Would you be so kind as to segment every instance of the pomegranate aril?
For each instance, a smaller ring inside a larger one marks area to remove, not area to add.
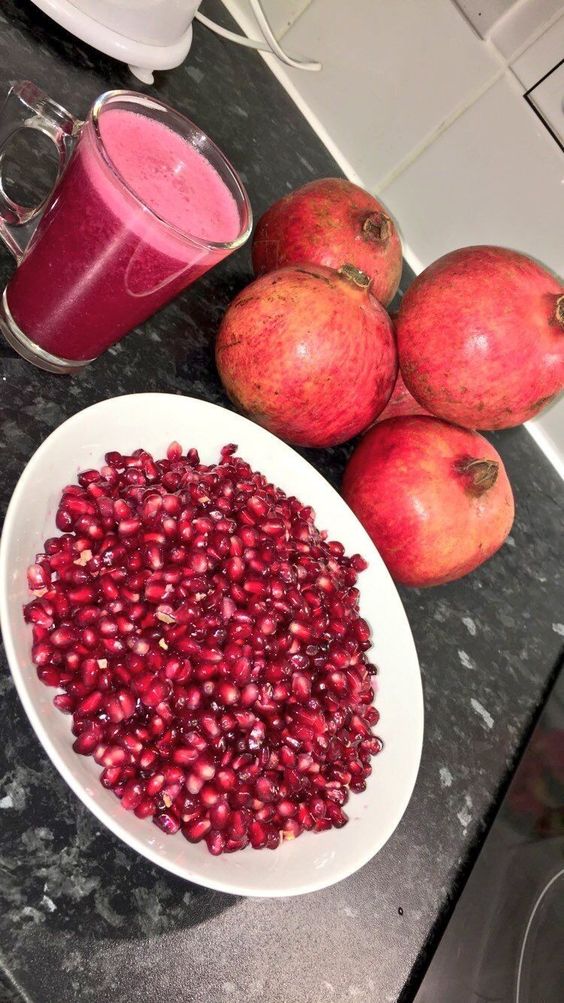
[[[225,839],[222,833],[212,829],[205,837],[206,844],[209,852],[213,855],[216,856],[222,853],[225,848]]]
[[[220,791],[229,792],[233,791],[235,789],[237,782],[237,777],[234,770],[230,768],[223,768],[218,771],[215,777],[215,785]]]
[[[65,693],[57,694],[53,699],[54,706],[61,712],[66,714],[73,713],[76,703],[74,699],[69,695]]]
[[[263,807],[255,810],[255,820],[262,822],[268,822],[273,819],[275,814],[275,810],[274,806],[270,805],[264,805]]]
[[[180,827],[180,822],[176,816],[169,812],[164,812],[153,816],[153,823],[161,829],[165,833],[171,835],[179,831]]]
[[[47,642],[41,642],[34,645],[31,653],[34,664],[41,667],[48,665],[51,661],[54,652],[52,646]]]
[[[311,677],[301,672],[295,672],[292,677],[292,692],[295,698],[301,702],[306,702],[310,698],[312,690],[312,684]]]
[[[216,691],[216,695],[219,701],[225,706],[235,704],[238,702],[240,695],[239,689],[231,683],[226,681],[219,684]]]
[[[218,468],[201,467],[194,449],[185,456],[175,444],[168,459],[157,462],[142,448],[127,457],[112,452],[101,471],[86,471],[64,491],[57,521],[67,535],[47,541],[30,574],[30,584],[48,586],[49,606],[29,603],[24,613],[34,630],[33,658],[42,682],[66,688],[57,705],[74,715],[72,729],[77,741],[104,767],[103,780],[140,818],[155,814],[163,828],[207,822],[196,838],[206,838],[211,852],[233,852],[246,844],[253,821],[256,844],[276,847],[281,834],[290,839],[323,821],[342,825],[348,789],[362,790],[370,771],[369,760],[382,746],[370,729],[378,721],[364,653],[370,642],[368,625],[359,617],[356,575],[365,566],[361,557],[345,558],[343,546],[315,530],[313,510],[280,493],[226,447]]]
[[[154,814],[156,807],[153,798],[143,798],[134,811],[135,814],[138,818],[143,819],[150,817]]]
[[[249,827],[249,837],[251,845],[254,849],[259,849],[264,848],[267,844],[268,832],[266,824],[256,821],[252,821]]]
[[[267,826],[267,832],[266,847],[271,850],[275,850],[279,846],[280,842],[280,833],[278,829],[271,825]]]
[[[228,838],[225,843],[224,852],[229,853],[235,852],[239,850],[243,849],[248,845],[249,841],[248,836],[246,835],[239,839]]]
[[[282,838],[285,840],[291,840],[296,838],[303,832],[303,827],[297,819],[293,818],[287,818],[283,823],[281,829]]]
[[[129,810],[133,810],[137,808],[141,802],[143,797],[143,785],[138,781],[131,779],[125,786],[121,800],[123,807]]]
[[[199,794],[201,803],[208,808],[216,804],[220,795],[216,787],[206,782],[201,788]]]
[[[50,643],[58,648],[65,648],[77,642],[77,636],[74,630],[68,626],[62,626],[51,632],[50,637]]]
[[[74,751],[81,755],[91,755],[98,744],[101,736],[99,728],[93,726],[87,730],[84,731],[78,736],[73,744]]]
[[[101,708],[104,701],[104,695],[99,691],[94,691],[79,702],[76,711],[76,713],[82,716],[89,716],[94,714]]]
[[[115,789],[121,781],[123,772],[121,768],[117,766],[115,767],[109,767],[103,770],[100,776],[100,781],[103,786],[108,789]]]
[[[38,563],[29,566],[27,572],[27,578],[28,586],[31,591],[45,589],[49,588],[51,581],[51,576],[47,569],[47,567]]]
[[[182,833],[188,841],[195,843],[201,841],[208,834],[211,829],[211,823],[209,819],[199,819],[182,827]]]
[[[229,826],[232,816],[231,810],[225,802],[219,801],[209,809],[209,819],[214,829],[218,830],[222,830]]]

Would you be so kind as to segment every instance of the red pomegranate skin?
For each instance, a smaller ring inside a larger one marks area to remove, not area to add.
[[[309,262],[338,270],[344,263],[351,263],[367,274],[372,281],[372,292],[384,306],[393,299],[399,285],[402,268],[402,246],[395,224],[384,207],[376,198],[353,183],[343,179],[329,178],[313,181],[277,201],[258,221],[252,244],[253,268],[257,276],[285,265]]]
[[[514,502],[511,488],[502,460],[492,445],[479,434],[428,416],[412,416],[391,419],[370,429],[353,453],[345,471],[343,486],[343,496],[370,535],[394,579],[402,584],[421,587],[443,584],[462,577],[483,563],[501,547],[511,528],[514,516]]]
[[[525,255],[499,247],[476,246],[459,249],[443,256],[418,276],[403,298],[396,325],[401,370],[407,387],[420,404],[434,414],[468,428],[497,429],[515,426],[533,417],[558,395],[564,385],[564,285],[546,269]]]
[[[418,403],[406,387],[400,370],[398,372],[396,382],[390,399],[382,412],[376,419],[376,424],[388,419],[398,417],[409,415],[429,415],[429,412]]]
[[[216,344],[216,362],[221,379],[230,398],[242,412],[284,440],[300,446],[325,447],[343,442],[368,427],[389,399],[397,375],[397,355],[391,321],[368,287],[359,285],[333,270],[308,265],[280,269],[255,280],[236,297],[223,318]]]

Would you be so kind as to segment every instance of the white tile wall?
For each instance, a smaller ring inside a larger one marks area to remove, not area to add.
[[[559,66],[553,69],[544,80],[538,83],[530,93],[529,98],[555,136],[558,138],[564,150],[564,61]]]
[[[323,72],[283,71],[313,116],[320,122],[332,142],[367,187],[378,187],[414,149],[436,131],[455,110],[469,102],[500,69],[495,54],[472,33],[459,10],[448,0],[313,0],[285,34],[284,45],[290,51],[321,60]]]
[[[463,12],[472,26],[482,38],[486,38],[491,30],[503,16],[507,14],[510,9],[520,2],[520,0],[453,0]]]
[[[511,60],[527,47],[547,27],[562,14],[563,7],[562,0],[522,0],[512,7],[506,16],[496,24],[489,37],[498,50],[507,60]]]
[[[527,90],[540,80],[551,68],[556,66],[564,57],[564,11],[562,16],[547,29],[512,65],[513,71],[523,85],[524,89]],[[564,101],[564,89],[561,95]]]
[[[264,12],[275,35],[279,40],[283,38],[288,29],[310,4],[311,0],[261,0]],[[237,18],[245,20],[245,30],[250,36],[261,37],[259,30],[248,0],[224,0],[226,8]]]
[[[455,246],[476,243],[501,243],[537,257],[559,274],[564,274],[564,156],[556,143],[522,97],[522,89],[508,72],[446,130],[389,186],[381,192],[383,199],[404,228],[411,251],[421,268]]]

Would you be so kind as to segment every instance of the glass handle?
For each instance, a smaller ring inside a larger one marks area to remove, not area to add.
[[[0,237],[19,262],[67,163],[82,123],[76,119],[61,106],[52,100],[30,81],[13,82],[0,110]],[[25,207],[14,201],[5,191],[4,160],[7,148],[16,133],[26,129],[34,129],[46,135],[55,145],[58,155],[58,167],[57,176],[50,193],[34,207]]]

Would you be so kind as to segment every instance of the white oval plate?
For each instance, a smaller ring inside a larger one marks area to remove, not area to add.
[[[33,455],[16,486],[5,518],[0,549],[0,614],[9,664],[26,713],[47,754],[74,792],[104,825],[131,847],[156,864],[188,880],[218,890],[249,896],[291,896],[326,887],[355,872],[383,846],[398,824],[408,804],[416,780],[423,738],[423,699],[418,660],[408,621],[392,579],[364,529],[340,496],[313,467],[282,441],[248,420],[216,405],[187,397],[156,393],[124,396],[107,400],[77,413],[53,432]],[[148,820],[140,820],[97,782],[100,769],[91,757],[78,756],[72,751],[71,718],[53,708],[54,691],[39,682],[30,658],[31,628],[22,621],[22,606],[29,598],[25,571],[47,538],[57,533],[54,520],[61,489],[82,470],[102,465],[105,452],[114,449],[126,454],[142,446],[159,458],[174,439],[185,448],[196,446],[204,462],[217,462],[222,445],[237,442],[240,455],[282,489],[315,508],[318,526],[345,545],[348,554],[360,552],[370,564],[360,577],[361,610],[373,630],[372,660],[378,665],[376,704],[382,716],[376,731],[384,743],[384,750],[373,762],[373,771],[364,794],[351,795],[346,809],[351,821],[342,829],[317,834],[307,833],[273,851],[246,850],[213,858],[203,844],[191,845],[180,833],[168,837]]]

